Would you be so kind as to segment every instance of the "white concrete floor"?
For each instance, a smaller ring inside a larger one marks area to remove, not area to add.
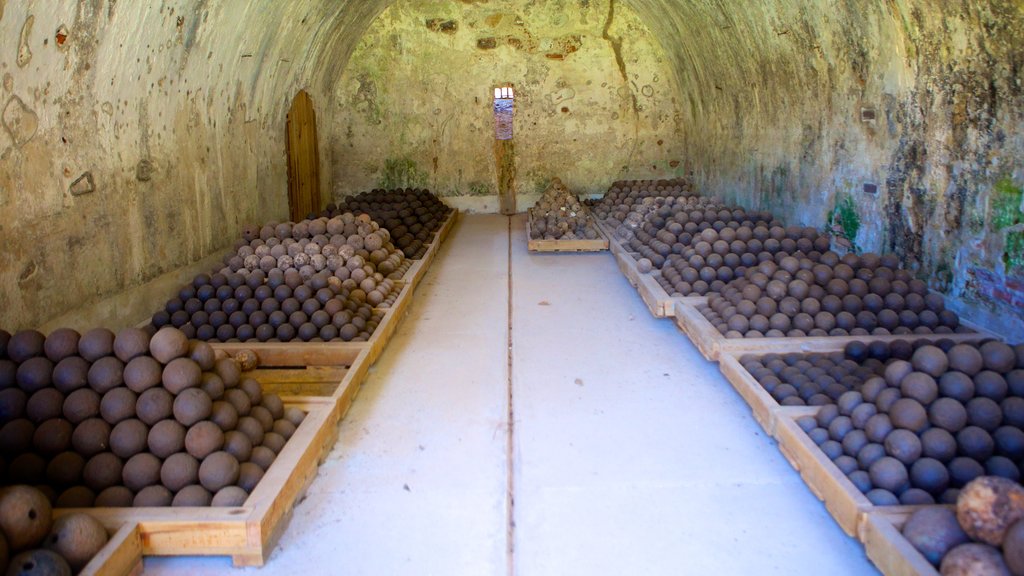
[[[669,320],[654,320],[607,253],[584,255],[527,254],[523,217],[513,218],[510,250],[507,217],[463,215],[419,289],[408,316],[371,373],[340,429],[340,438],[261,574],[455,575],[754,574],[877,574],[857,542],[845,536],[756,424],[743,401]],[[146,574],[222,574],[233,570],[226,558],[146,559]],[[510,379],[514,430],[509,458],[508,420]]]

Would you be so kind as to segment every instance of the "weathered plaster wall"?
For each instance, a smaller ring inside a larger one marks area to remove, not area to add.
[[[748,205],[772,209],[789,221],[820,226],[835,215],[860,249],[894,251],[934,287],[987,309],[1005,332],[1024,338],[1024,249],[1020,191],[1024,181],[1024,109],[1020,73],[1024,65],[1024,4],[1016,0],[947,2],[936,0],[797,2],[770,0],[762,2],[673,2],[671,11],[659,0],[630,1],[664,44],[678,76],[684,108],[686,165],[701,188]]]
[[[0,1],[0,101],[3,122],[0,143],[0,322],[7,329],[38,325],[46,319],[197,260],[231,243],[243,223],[283,217],[287,212],[284,121],[292,95],[306,84],[327,39],[348,26],[363,27],[376,14],[347,9],[349,2],[266,2],[194,0],[143,2],[87,1]]]
[[[0,325],[13,329],[33,325],[206,256],[229,244],[243,222],[286,215],[285,118],[291,98],[302,87],[312,94],[320,121],[323,189],[339,195],[380,185],[423,184],[459,202],[496,189],[489,90],[498,82],[512,82],[518,90],[515,153],[520,198],[555,174],[579,190],[599,191],[616,178],[691,174],[703,191],[772,210],[791,222],[819,225],[834,219],[860,249],[896,251],[935,287],[986,310],[1008,332],[1024,338],[1024,108],[1020,72],[1024,64],[1024,7],[1019,0],[765,0],[758,2],[711,0],[292,0],[285,2],[165,0],[151,2],[0,0]]]
[[[523,210],[555,175],[578,191],[603,192],[611,181],[621,176],[648,177],[675,172],[683,156],[675,78],[659,42],[626,4],[606,0],[470,2],[400,0],[383,12],[366,31],[342,75],[335,79],[326,130],[335,195],[342,196],[376,187],[425,186],[458,204],[483,197],[496,207],[498,171],[494,154],[495,124],[492,103],[494,87],[510,81],[515,87],[514,138],[515,188]]]

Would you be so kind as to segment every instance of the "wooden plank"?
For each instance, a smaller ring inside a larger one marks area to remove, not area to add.
[[[368,360],[371,365],[377,360],[396,331],[398,326],[405,317],[413,297],[413,289],[403,290],[392,306],[386,310],[383,318],[367,342]]]
[[[897,510],[895,511],[879,511],[868,514],[862,525],[862,542],[864,543],[866,555],[885,576],[938,576],[939,572],[935,568],[900,532],[912,512],[908,510]]]
[[[601,230],[597,229],[601,238],[592,240],[586,239],[563,240],[537,239],[532,238],[533,219],[532,214],[528,214],[526,233],[528,244],[528,251],[534,252],[569,253],[604,251],[609,249],[609,242]]]
[[[108,542],[89,562],[79,573],[79,576],[137,576],[142,574],[143,566],[143,553],[141,535],[138,525],[134,523],[126,523],[113,533]]]
[[[260,366],[291,367],[322,366],[341,366],[350,365],[366,347],[366,342],[270,342],[266,343],[242,342],[219,343],[211,342],[211,346],[233,355],[242,350],[250,350],[256,353]]]
[[[962,319],[960,324],[976,332],[971,333],[887,335],[762,338],[727,338],[718,331],[691,302],[674,301],[676,323],[679,328],[690,337],[706,359],[717,361],[723,353],[740,355],[748,353],[758,354],[800,352],[829,352],[842,351],[848,343],[855,341],[868,343],[877,341],[890,342],[897,340],[934,342],[943,339],[948,339],[955,342],[977,342],[998,336],[986,329]]]
[[[297,503],[315,478],[319,464],[325,459],[338,434],[337,424],[340,417],[336,410],[325,408],[317,410],[311,410],[247,500],[245,505],[253,510],[246,522],[249,544],[245,552],[232,554],[235,566],[261,566],[284,531]]]
[[[802,430],[793,418],[779,418],[776,422],[775,429],[780,451],[795,469],[799,472],[805,483],[814,495],[825,504],[826,508],[847,535],[856,537],[862,515],[872,509],[873,505],[825,455]]]
[[[786,406],[781,406],[757,381],[742,365],[738,356],[730,354],[725,354],[720,359],[720,370],[740,396],[746,401],[759,425],[772,437],[776,437],[777,420],[780,416],[793,419],[806,415],[813,415],[817,413],[819,407],[803,406],[796,407]]]

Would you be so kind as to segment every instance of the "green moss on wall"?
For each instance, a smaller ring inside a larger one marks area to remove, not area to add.
[[[833,231],[835,235],[846,240],[850,243],[852,251],[857,252],[860,250],[856,242],[856,238],[861,225],[861,221],[856,209],[852,196],[848,195],[844,195],[839,198],[833,211],[831,220]]]
[[[1005,178],[996,183],[990,199],[990,209],[992,228],[996,230],[1001,230],[1022,222],[1021,202],[1024,191],[1019,187],[1015,186],[1010,178]]]
[[[427,174],[418,169],[416,162],[406,156],[399,158],[390,158],[385,160],[383,173],[378,183],[379,188],[389,189],[411,187],[426,187],[428,180]]]
[[[1007,233],[1005,244],[1003,259],[1007,272],[1019,272],[1024,271],[1024,232],[1018,231]]]

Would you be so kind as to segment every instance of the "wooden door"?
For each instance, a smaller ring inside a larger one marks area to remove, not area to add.
[[[306,92],[300,90],[294,99],[287,118],[288,178],[289,208],[291,221],[300,221],[313,212],[319,212],[322,207],[319,186],[319,161],[315,114],[312,101]]]

